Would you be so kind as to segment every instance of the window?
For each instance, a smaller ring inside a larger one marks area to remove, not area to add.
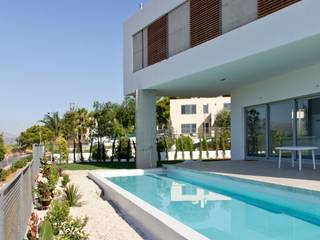
[[[197,132],[197,128],[196,124],[181,124],[181,133],[184,134],[195,134]]]
[[[186,114],[196,114],[196,106],[195,104],[193,105],[182,105],[181,108],[181,114],[185,115]]]
[[[320,140],[320,98],[303,98],[305,99],[300,99],[296,101],[296,106],[297,114],[296,112],[297,142],[297,146],[319,146]],[[319,149],[316,153],[318,160],[319,158],[320,152]],[[311,158],[311,156],[308,157]]]
[[[293,146],[293,100],[286,101],[270,104],[270,130],[270,135],[271,153],[270,151],[271,156],[276,157],[279,155],[275,148],[282,146]],[[291,153],[284,153],[283,156],[291,156]]]
[[[205,134],[209,134],[209,131],[210,127],[208,122],[207,122],[203,125],[204,127],[204,132]]]
[[[224,109],[232,110],[231,109],[231,104],[229,103],[224,103]]]
[[[209,106],[210,105],[207,104],[203,105],[203,112],[204,114],[208,114],[209,110]]]

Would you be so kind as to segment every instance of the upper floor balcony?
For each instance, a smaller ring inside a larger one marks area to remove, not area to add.
[[[188,96],[208,96],[229,94],[231,89],[251,81],[267,78],[282,71],[312,63],[320,60],[320,25],[315,23],[320,22],[320,16],[317,11],[320,7],[320,2],[315,0],[282,0],[276,1],[262,0],[152,0],[147,6],[125,22],[124,27],[124,88],[125,94],[131,94],[137,89],[151,89],[159,91],[159,95]]]

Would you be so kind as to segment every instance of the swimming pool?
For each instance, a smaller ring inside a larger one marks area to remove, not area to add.
[[[242,239],[246,240],[254,239],[265,240],[269,239],[288,240],[309,240],[320,239],[320,196],[319,192],[314,192],[285,187],[211,174],[206,174],[194,171],[172,167],[165,171],[147,171],[139,172],[135,170],[124,173],[118,172],[117,174],[101,175],[106,181],[128,193],[133,195],[143,202],[160,211],[169,217],[163,221],[173,220],[181,224],[177,228],[187,226],[179,232],[191,231],[181,237],[191,239],[212,239],[223,240]],[[130,214],[138,214],[131,210],[125,209]],[[113,200],[117,203],[117,198]]]

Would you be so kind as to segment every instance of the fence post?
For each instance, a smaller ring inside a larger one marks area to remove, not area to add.
[[[3,193],[0,193],[0,239],[4,239],[4,211],[3,206],[4,208],[3,203],[4,205]]]

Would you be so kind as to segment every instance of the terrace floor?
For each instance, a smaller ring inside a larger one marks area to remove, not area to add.
[[[213,161],[209,162],[195,161],[188,161],[178,164],[177,166],[183,167],[196,170],[204,171],[247,179],[278,184],[288,186],[311,190],[320,191],[320,164],[316,170],[312,170],[312,165],[303,163],[301,172],[300,173],[297,166],[293,169],[289,162],[283,162],[280,170],[278,168],[277,161],[258,160],[260,161]]]

